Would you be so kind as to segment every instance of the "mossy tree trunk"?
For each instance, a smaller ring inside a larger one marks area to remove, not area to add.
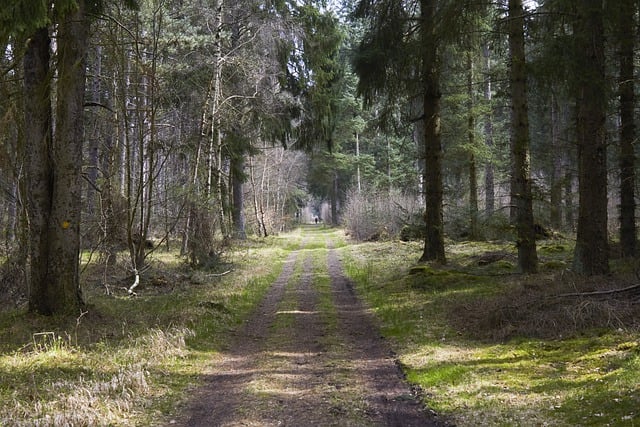
[[[53,167],[50,155],[52,143],[52,123],[50,65],[50,39],[47,28],[40,28],[35,31],[29,39],[23,61],[24,72],[25,142],[25,192],[28,232],[30,265],[28,285],[29,303],[29,311],[45,314],[51,314],[53,309],[49,306],[47,274],[49,255],[48,232],[52,199],[51,189],[53,178]]]
[[[29,310],[47,315],[56,314],[78,314],[83,304],[79,284],[79,272],[82,152],[84,133],[83,121],[85,82],[85,59],[88,42],[88,27],[86,22],[84,1],[79,1],[76,8],[71,9],[59,23],[57,38],[57,70],[56,123],[55,136],[52,136],[51,92],[49,63],[50,59],[50,41],[46,27],[36,30],[29,42],[24,60],[25,76],[25,98],[27,182],[27,205],[30,249]]]

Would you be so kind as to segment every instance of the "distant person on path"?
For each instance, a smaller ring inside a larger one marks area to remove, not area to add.
[[[314,221],[315,219],[315,224],[317,225],[319,221],[319,220],[318,216],[315,216]]]

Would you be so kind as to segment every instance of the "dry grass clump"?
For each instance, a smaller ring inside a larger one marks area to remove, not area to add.
[[[561,273],[515,278],[504,285],[504,289],[495,295],[454,303],[449,311],[449,321],[462,333],[478,339],[504,340],[514,336],[537,338],[555,338],[570,337],[589,329],[636,329],[640,327],[640,287],[623,292],[617,290],[631,287],[632,283],[621,277],[601,277],[585,278],[566,271]]]
[[[150,373],[165,365],[168,359],[185,357],[188,351],[184,339],[194,335],[193,331],[186,328],[173,328],[168,330],[152,329],[147,334],[136,339],[134,345],[126,349],[100,348],[84,352],[60,338],[46,341],[41,345],[33,345],[30,352],[18,352],[0,359],[0,367],[14,373],[18,379],[31,375],[30,385],[18,387],[10,391],[0,412],[0,426],[93,426],[126,425],[134,414],[144,410],[159,387],[152,385],[154,378]]]
[[[187,338],[195,336],[195,332],[187,328],[173,328],[167,331],[159,329],[153,329],[147,334],[138,339],[136,347],[140,349],[141,353],[146,357],[152,356],[155,359],[160,359],[173,358],[177,357],[181,358],[187,356],[187,346],[185,341]]]
[[[147,380],[148,374],[141,363],[122,368],[109,378],[102,380],[87,380],[81,376],[74,380],[59,380],[33,385],[34,400],[26,399],[22,396],[16,395],[6,403],[5,409],[1,412],[0,425],[7,426],[99,426],[125,423],[132,411],[144,401],[149,388]],[[38,395],[58,396],[54,399],[38,399]]]
[[[358,193],[354,191],[348,195],[343,214],[345,228],[351,237],[359,241],[373,241],[393,239],[400,235],[403,226],[412,223],[415,218],[421,219],[421,207],[418,198],[395,192],[378,194]]]

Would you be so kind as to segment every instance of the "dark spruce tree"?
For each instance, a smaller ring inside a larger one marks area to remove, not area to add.
[[[30,311],[48,315],[56,314],[77,315],[83,304],[79,281],[79,274],[82,156],[84,133],[85,58],[89,42],[89,13],[95,13],[96,3],[88,3],[83,0],[60,0],[53,3],[55,7],[47,8],[48,2],[13,2],[0,8],[1,36],[12,34],[27,41],[23,57],[24,89],[25,140],[22,149],[25,163],[25,177],[24,194],[29,252],[28,298]],[[51,25],[56,25],[57,60],[53,62],[49,32]],[[54,92],[51,80],[53,64],[57,78]],[[55,98],[55,110],[51,106]]]
[[[574,88],[576,101],[577,125],[577,141],[579,192],[579,203],[577,233],[573,267],[579,273],[589,275],[600,275],[609,273],[609,254],[607,224],[608,217],[607,206],[607,154],[605,136],[605,124],[608,94],[606,89],[604,28],[603,17],[603,2],[598,0],[582,0],[577,3],[577,17],[574,27],[575,77]]]
[[[380,97],[384,97],[388,105],[393,106],[410,99],[420,99],[421,115],[413,119],[423,121],[424,143],[419,158],[424,161],[425,203],[425,240],[421,261],[446,262],[444,246],[443,212],[442,151],[440,116],[440,70],[438,53],[439,43],[438,7],[440,2],[433,0],[422,0],[415,2],[384,1],[375,3],[363,0],[357,4],[353,16],[365,23],[365,30],[354,59],[354,70],[359,77],[358,92],[365,99],[365,104],[370,105]]]
[[[620,125],[619,137],[620,201],[620,228],[619,233],[622,256],[627,257],[634,257],[637,252],[637,239],[635,189],[635,157],[634,143],[636,136],[636,129],[634,121],[635,99],[634,68],[634,61],[635,35],[637,31],[636,17],[637,3],[633,0],[620,0],[611,6],[613,18],[613,29],[618,52],[619,72],[618,81]]]
[[[535,273],[537,269],[537,258],[531,190],[530,149],[527,90],[527,77],[525,53],[524,24],[524,8],[521,0],[509,0],[509,31],[510,83],[511,105],[511,157],[512,161],[511,182],[511,194],[512,204],[515,211],[515,221],[517,236],[518,260],[519,269],[524,273]]]

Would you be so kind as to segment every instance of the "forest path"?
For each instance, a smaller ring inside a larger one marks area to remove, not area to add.
[[[213,365],[204,385],[194,392],[186,412],[174,425],[197,426],[422,426],[437,425],[435,421],[412,394],[409,387],[403,380],[388,345],[381,337],[372,317],[355,293],[351,283],[345,276],[337,252],[333,247],[334,231],[317,226],[303,228],[303,247],[291,252],[279,277],[272,285],[258,308],[236,335],[230,350]]]

